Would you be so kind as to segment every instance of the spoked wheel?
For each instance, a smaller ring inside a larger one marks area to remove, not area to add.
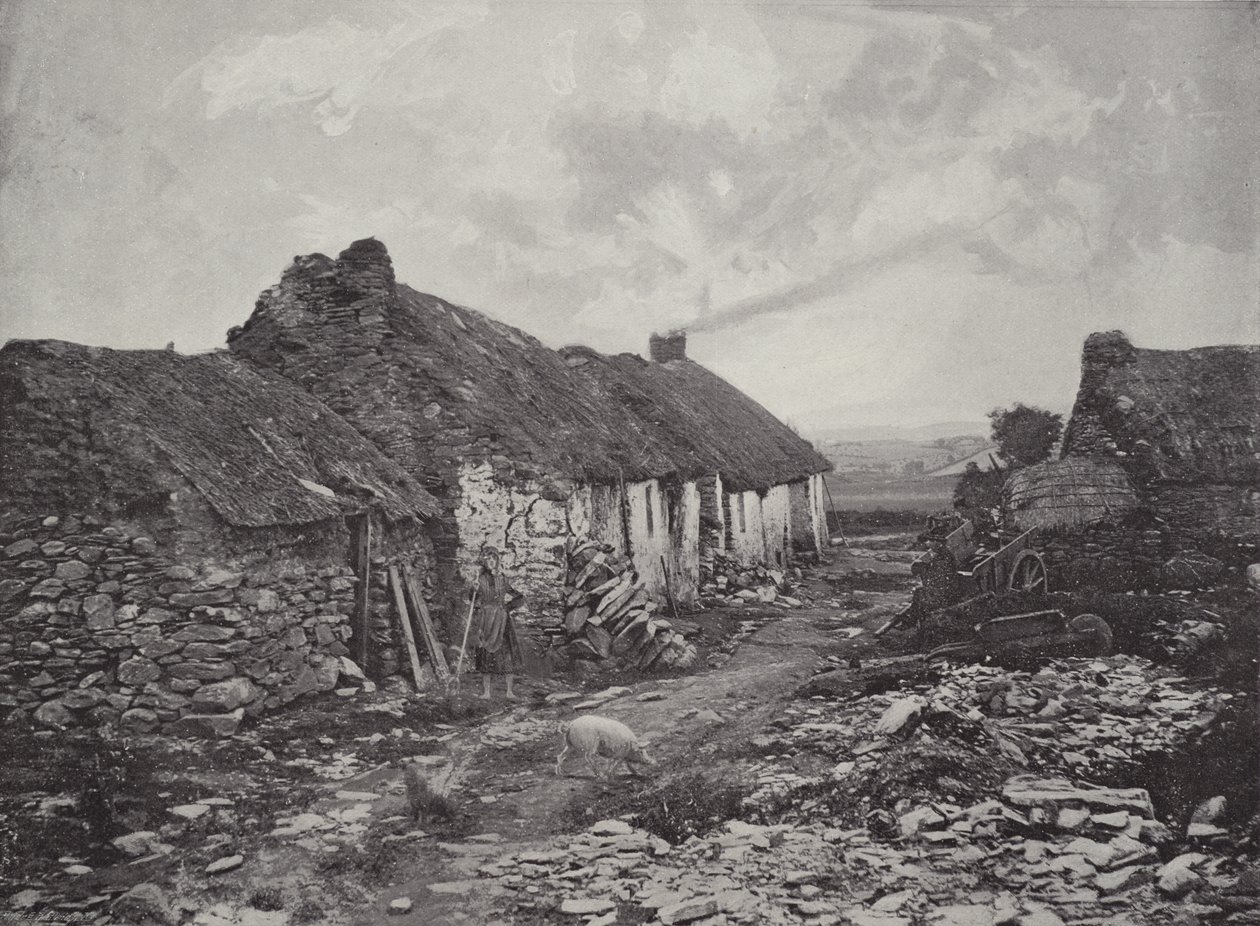
[[[1019,555],[1012,568],[1009,587],[1012,592],[1019,592],[1035,595],[1045,594],[1048,590],[1048,573],[1044,562],[1041,556],[1035,552],[1026,550]]]

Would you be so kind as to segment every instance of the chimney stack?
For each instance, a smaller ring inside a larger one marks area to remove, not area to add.
[[[654,333],[650,336],[649,345],[650,359],[655,362],[662,363],[674,360],[686,360],[686,332],[682,330],[676,330],[663,335]]]

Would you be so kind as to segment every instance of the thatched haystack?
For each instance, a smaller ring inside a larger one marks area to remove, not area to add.
[[[1105,459],[1069,458],[1017,469],[1007,478],[1003,492],[1003,507],[1006,518],[1021,530],[1034,527],[1054,531],[1080,527],[1103,520],[1116,521],[1139,506],[1137,494],[1127,474],[1117,462]]]

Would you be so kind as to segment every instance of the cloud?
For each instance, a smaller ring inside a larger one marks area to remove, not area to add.
[[[670,118],[693,124],[703,124],[718,118],[742,135],[768,129],[770,112],[775,102],[778,78],[777,64],[766,48],[745,51],[711,42],[705,29],[701,28],[688,36],[671,58],[669,73],[660,90],[662,111]]]
[[[0,34],[9,66],[0,94],[10,147],[0,188],[7,223],[0,244],[0,282],[12,296],[3,321],[14,334],[79,336],[101,343],[215,346],[297,250],[334,250],[371,233],[388,242],[400,279],[522,326],[551,343],[586,341],[603,350],[641,349],[647,329],[691,325],[699,355],[788,415],[840,397],[867,410],[959,402],[954,417],[1018,399],[1037,401],[1071,388],[1080,340],[1091,328],[1132,327],[1136,336],[1259,340],[1255,122],[1256,30],[1245,8],[1219,4],[1153,12],[1124,8],[990,10],[785,4],[373,4],[354,11],[326,0],[237,5],[238,16],[83,0],[74,6],[18,3],[17,28]]]
[[[563,96],[572,95],[576,88],[577,84],[574,72],[573,53],[576,30],[567,29],[546,42],[543,57],[543,70],[548,85],[554,93]]]
[[[362,107],[370,102],[390,104],[400,100],[374,100],[392,60],[405,50],[450,30],[468,28],[485,19],[486,9],[476,6],[424,6],[424,16],[414,12],[398,23],[377,29],[351,25],[337,18],[288,35],[244,36],[219,46],[175,80],[163,100],[167,107],[192,83],[205,95],[205,117],[214,121],[233,111],[252,111],[260,115],[281,107],[314,103],[310,118],[329,137],[348,132]]]

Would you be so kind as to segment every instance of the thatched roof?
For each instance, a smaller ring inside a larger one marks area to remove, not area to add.
[[[655,363],[632,354],[605,356],[585,348],[564,348],[560,352],[576,374],[588,384],[587,390],[628,411],[637,446],[665,448],[673,471],[688,477],[719,472],[727,489],[744,491],[790,482],[830,468],[829,462],[761,405],[701,365],[686,359]]]
[[[1007,477],[1003,491],[1003,508],[1005,516],[1021,530],[1034,527],[1052,530],[1081,526],[1101,520],[1116,520],[1138,507],[1137,494],[1124,469],[1115,461],[1105,459],[1069,458],[1016,469]]]
[[[1123,333],[1116,331],[1089,336],[1083,352],[1081,385],[1064,440],[1064,456],[1108,456],[1119,459],[1137,481],[1260,485],[1260,346],[1223,346],[1174,351],[1135,348]]]
[[[253,363],[275,369],[314,392],[417,477],[432,478],[462,460],[510,461],[520,472],[599,482],[673,477],[687,479],[717,470],[733,489],[760,489],[827,470],[827,461],[765,409],[711,373],[688,360],[655,365],[630,354],[608,357],[585,348],[549,349],[532,336],[477,312],[393,283],[388,256],[378,242],[356,243],[335,262],[319,255],[297,258],[278,286],[264,293],[247,325],[228,334],[231,351]],[[362,274],[368,253],[378,264],[372,279],[390,281],[390,289],[361,287],[345,261],[356,254],[355,274]]]
[[[226,522],[239,528],[315,523],[378,502],[392,519],[436,515],[438,502],[387,457],[314,398],[279,377],[259,373],[224,353],[188,357],[171,351],[110,350],[56,341],[11,341],[0,352],[0,492],[10,503],[32,510],[99,511],[123,515],[160,504],[186,479]]]

